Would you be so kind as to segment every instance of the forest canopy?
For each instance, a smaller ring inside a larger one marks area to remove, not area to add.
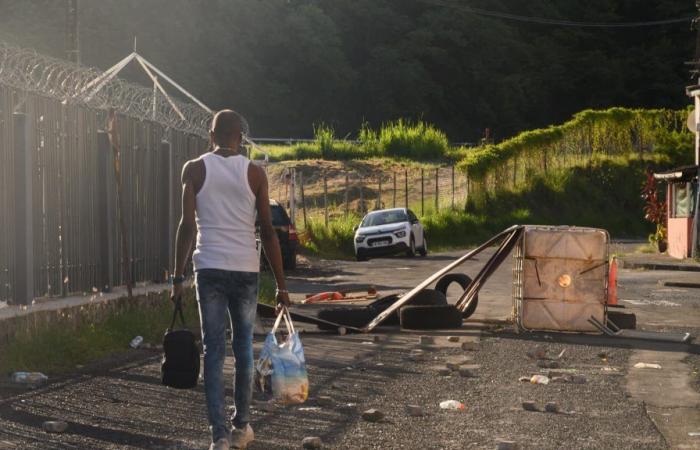
[[[688,104],[683,87],[691,82],[684,62],[693,58],[695,37],[689,22],[645,28],[583,28],[519,22],[474,14],[469,7],[534,17],[593,22],[635,22],[692,16],[695,2],[686,0],[379,0],[80,0],[79,14],[82,63],[105,69],[130,52],[136,35],[138,51],[175,78],[213,108],[232,107],[248,117],[254,137],[309,137],[316,123],[331,125],[340,136],[355,132],[363,122],[373,126],[401,118],[424,120],[445,131],[451,141],[477,141],[488,127],[499,140],[523,130],[564,122],[579,109],[617,107],[680,108]],[[0,40],[65,58],[65,2],[52,0],[0,0]]]

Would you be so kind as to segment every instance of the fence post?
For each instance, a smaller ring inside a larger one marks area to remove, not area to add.
[[[113,284],[113,266],[114,254],[112,226],[114,222],[113,212],[114,206],[109,187],[113,185],[113,168],[112,152],[107,132],[100,130],[97,134],[97,182],[96,196],[97,202],[96,234],[98,259],[101,263],[97,276],[97,282],[101,292],[109,292]]]
[[[303,174],[301,171],[299,174],[299,179],[301,198],[302,206],[303,218],[304,228],[306,231],[307,227],[307,217],[305,203],[304,187],[303,180]]]
[[[323,177],[323,185],[324,195],[323,199],[324,209],[324,221],[326,228],[328,225],[328,209],[327,188],[327,176],[324,172]]]
[[[33,212],[33,153],[30,147],[29,121],[25,113],[19,112],[13,114],[15,175],[15,234],[14,238],[15,248],[15,277],[13,303],[27,305],[31,304],[34,296],[34,241]]]
[[[289,201],[290,217],[292,225],[296,226],[296,191],[295,193],[296,187],[296,168],[291,168],[290,187],[289,191],[290,196]]]
[[[425,216],[424,207],[424,168],[421,168],[421,216]]]
[[[161,281],[167,281],[167,275],[169,272],[173,242],[170,230],[172,226],[172,197],[170,161],[171,159],[171,146],[169,142],[165,140],[161,140],[160,147],[160,153],[158,161],[160,171],[166,174],[160,182],[161,190],[159,197],[163,209],[162,216],[163,225],[162,230],[168,229],[168,233],[164,233],[161,239],[160,252],[159,256],[161,267],[165,280],[161,279]]]
[[[396,172],[393,172],[393,208],[396,208],[397,190],[397,177]]]
[[[439,168],[435,168],[435,208],[436,212],[439,211]]]
[[[375,209],[382,209],[382,179],[381,172],[379,176],[378,187],[378,196],[377,205]]]
[[[455,207],[455,168],[453,164],[451,167],[451,190],[452,188],[451,195],[451,208],[454,209]]]
[[[408,208],[408,171],[409,170],[405,169],[405,208]]]
[[[345,216],[347,217],[349,213],[349,176],[350,175],[346,174],[345,179],[345,191],[344,195],[345,205]]]

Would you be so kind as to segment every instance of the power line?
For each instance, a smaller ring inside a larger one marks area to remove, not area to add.
[[[536,24],[575,27],[600,28],[632,28],[658,26],[681,23],[690,22],[695,19],[695,16],[689,16],[678,18],[650,21],[626,22],[585,22],[544,18],[540,17],[526,16],[494,11],[486,10],[465,5],[461,5],[439,0],[423,0],[425,3],[457,9],[465,12],[483,16]]]

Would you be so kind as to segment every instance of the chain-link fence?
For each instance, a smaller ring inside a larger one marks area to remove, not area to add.
[[[399,207],[408,207],[418,215],[423,216],[447,209],[463,209],[468,196],[470,184],[466,175],[453,166],[443,167],[374,168],[370,166],[351,162],[343,166],[327,168],[301,163],[294,166],[270,165],[268,169],[271,197],[292,210],[297,227],[305,228],[310,220],[325,222],[349,214],[362,215],[372,210]]]
[[[206,149],[206,142],[202,137],[208,114],[196,111],[194,106],[181,103],[181,112],[189,111],[185,122],[164,107],[153,110],[153,91],[114,79],[93,98],[85,98],[85,89],[101,72],[0,44],[0,228],[0,301],[26,303],[37,297],[61,295],[78,292],[94,292],[125,283],[123,265],[126,261],[133,281],[164,281],[172,260],[175,226],[180,214],[180,171],[183,163]],[[116,200],[115,157],[106,132],[108,110],[115,110],[120,153],[119,171],[123,192],[123,219],[126,225],[128,246],[123,254],[118,224],[119,211]]]

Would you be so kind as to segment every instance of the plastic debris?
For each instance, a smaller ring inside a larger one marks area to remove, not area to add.
[[[36,387],[44,384],[48,381],[48,377],[42,373],[38,372],[16,372],[11,375],[11,380],[13,383],[31,386],[32,387]]]
[[[549,384],[550,379],[546,376],[542,375],[533,375],[530,379],[530,383],[533,384],[540,384],[545,385]]]
[[[662,369],[661,365],[653,363],[647,363],[639,362],[634,365],[634,368],[641,369],[647,368],[650,369]]]
[[[140,347],[144,340],[145,339],[141,336],[136,336],[131,340],[130,344],[129,344],[131,348],[136,349]]]
[[[467,407],[462,403],[461,402],[454,400],[447,400],[440,402],[440,404],[439,405],[441,409],[448,410],[463,410]]]

